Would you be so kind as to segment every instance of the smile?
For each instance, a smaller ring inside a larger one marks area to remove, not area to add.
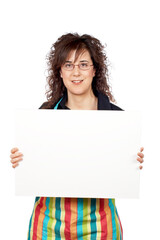
[[[82,83],[84,81],[82,80],[74,80],[71,82],[77,85]]]

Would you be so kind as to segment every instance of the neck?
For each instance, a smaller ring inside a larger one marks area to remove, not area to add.
[[[76,95],[69,92],[68,93],[68,100],[66,104],[67,107],[73,110],[97,110],[98,108],[98,100],[96,96],[94,95],[93,91],[90,91],[89,93],[81,95]]]

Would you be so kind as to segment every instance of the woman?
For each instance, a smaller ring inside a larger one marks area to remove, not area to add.
[[[54,43],[48,56],[48,77],[47,77],[49,89],[46,93],[48,101],[42,104],[40,108],[47,109],[68,109],[86,110],[122,110],[111,102],[115,102],[108,83],[108,77],[107,58],[104,52],[104,48],[99,40],[89,35],[70,34],[63,35]],[[28,235],[28,240],[48,239],[46,240],[57,239],[81,239],[85,240],[92,239],[109,239],[118,240],[123,239],[123,233],[121,224],[115,204],[115,199],[61,198],[37,197],[35,201],[33,212],[30,221]],[[11,149],[11,160],[13,168],[17,167],[23,157],[18,148]],[[143,149],[141,148],[137,159],[141,164],[143,161]]]

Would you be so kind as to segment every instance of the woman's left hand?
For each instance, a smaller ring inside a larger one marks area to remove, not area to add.
[[[137,161],[138,161],[142,164],[144,161],[143,157],[144,159],[144,154],[142,153],[144,149],[142,146],[140,149],[140,152],[137,153],[138,156]],[[138,167],[141,169],[144,167],[141,165]]]

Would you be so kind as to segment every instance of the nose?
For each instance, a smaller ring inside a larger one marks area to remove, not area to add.
[[[80,74],[80,70],[78,65],[75,65],[73,71],[73,75],[75,76],[79,76]]]

